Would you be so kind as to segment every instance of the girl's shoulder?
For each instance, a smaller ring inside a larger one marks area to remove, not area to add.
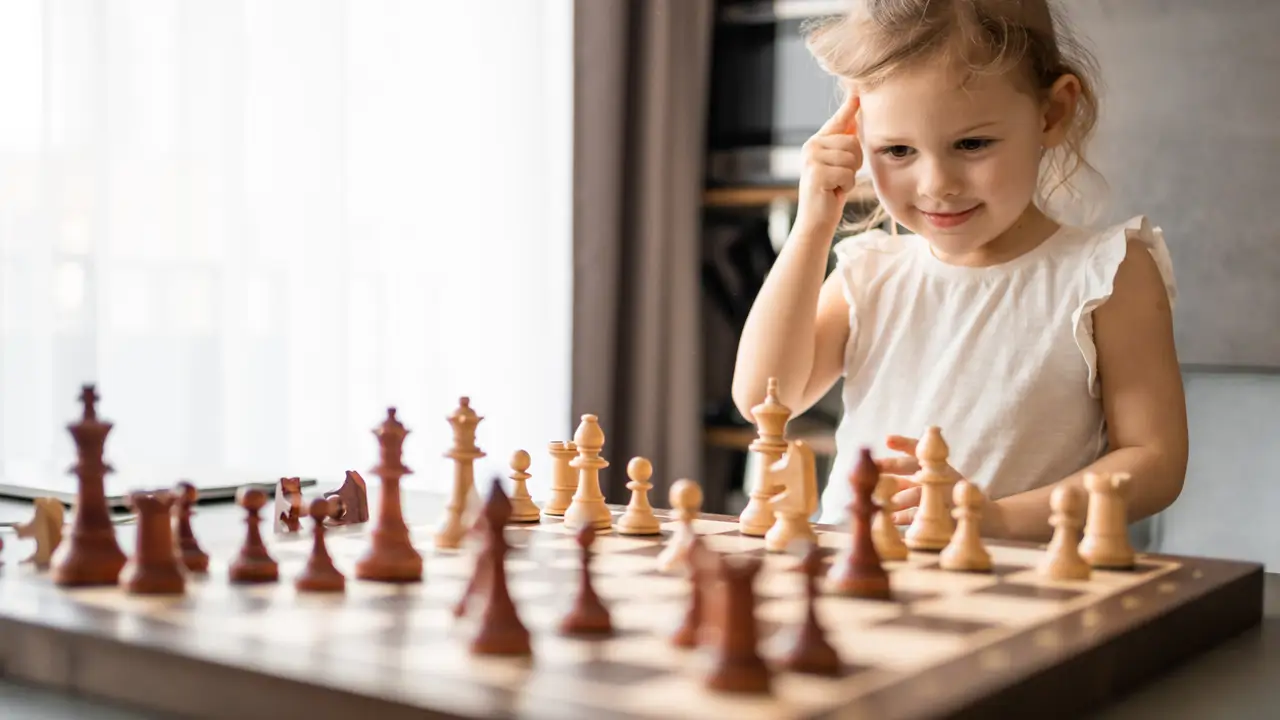
[[[1085,301],[1089,308],[1100,304],[1110,297],[1114,288],[1114,282],[1121,264],[1132,252],[1145,252],[1159,271],[1171,306],[1176,303],[1177,289],[1172,258],[1161,227],[1154,225],[1146,215],[1136,215],[1126,220],[1096,229],[1072,228],[1079,238],[1078,242],[1067,244],[1082,264],[1085,287]]]

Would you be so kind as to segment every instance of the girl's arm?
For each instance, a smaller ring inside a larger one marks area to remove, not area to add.
[[[1055,484],[997,500],[983,526],[993,536],[1043,541],[1051,537],[1049,497],[1056,485],[1071,484],[1083,489],[1083,475],[1088,472],[1131,474],[1127,497],[1128,521],[1133,522],[1158,513],[1171,505],[1181,493],[1188,460],[1188,427],[1183,385],[1173,337],[1171,308],[1162,278],[1146,247],[1138,241],[1128,242],[1127,255],[1117,271],[1112,296],[1094,311],[1094,329],[1110,452],[1086,468]]]

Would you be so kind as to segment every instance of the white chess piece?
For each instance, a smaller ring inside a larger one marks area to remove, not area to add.
[[[817,538],[809,519],[817,509],[818,502],[815,460],[812,448],[803,440],[796,440],[789,443],[786,454],[771,467],[769,473],[776,485],[783,489],[769,500],[775,519],[765,535],[765,547],[768,552],[783,552],[795,541],[817,542]]]
[[[1126,473],[1091,473],[1085,475],[1084,482],[1089,494],[1088,507],[1083,539],[1079,549],[1081,555],[1093,568],[1123,569],[1132,568],[1135,562],[1135,552],[1128,538],[1126,498],[1130,476]]]
[[[691,480],[681,479],[673,483],[669,492],[670,505],[676,512],[678,523],[676,529],[657,559],[658,568],[663,572],[682,571],[688,568],[692,543],[695,533],[692,523],[697,516],[703,499],[701,488]]]
[[[897,480],[894,475],[882,474],[876,489],[875,498],[881,507],[872,523],[873,542],[882,561],[906,561],[909,556],[909,549],[893,521],[893,513],[897,510],[891,499],[897,491]]]
[[[1091,576],[1091,567],[1079,553],[1080,533],[1083,522],[1084,503],[1083,492],[1074,486],[1060,485],[1053,490],[1050,498],[1051,514],[1050,523],[1054,528],[1053,536],[1038,569],[1042,576],[1057,580],[1085,580]]]
[[[948,544],[940,553],[939,564],[942,569],[957,571],[984,572],[992,570],[992,558],[983,545],[980,533],[980,525],[982,513],[983,494],[978,487],[966,481],[958,481],[955,486],[953,493],[954,508],[953,515],[957,522],[955,530]]]
[[[940,550],[948,544],[955,527],[952,516],[948,511],[947,500],[953,479],[946,473],[949,450],[938,426],[929,426],[918,443],[916,453],[921,468],[914,478],[921,486],[921,498],[919,506],[905,535],[905,542],[910,549],[921,550]]]
[[[648,493],[652,486],[648,480],[652,475],[652,464],[647,458],[635,457],[627,464],[627,474],[630,480],[626,486],[632,491],[631,499],[624,513],[617,521],[616,530],[622,535],[660,535],[660,523],[654,514],[648,499]]]

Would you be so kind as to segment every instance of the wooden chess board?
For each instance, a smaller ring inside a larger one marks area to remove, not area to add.
[[[610,607],[617,635],[605,640],[560,638],[553,628],[577,591],[579,552],[574,537],[556,520],[509,528],[508,582],[519,614],[534,636],[532,659],[472,657],[466,649],[475,620],[455,619],[451,611],[470,577],[475,546],[452,552],[431,549],[432,526],[409,526],[426,563],[422,584],[388,585],[354,580],[352,566],[367,546],[371,524],[332,529],[326,534],[330,553],[348,579],[344,595],[299,595],[291,583],[311,551],[310,520],[299,535],[264,533],[269,550],[280,563],[279,583],[239,587],[226,582],[226,565],[238,547],[232,540],[204,546],[212,557],[208,576],[193,579],[182,597],[137,597],[115,588],[62,589],[53,585],[47,574],[9,558],[0,574],[0,654],[5,675],[195,717],[335,717],[362,710],[380,717],[651,718],[925,718],[981,715],[1052,717],[1100,702],[1260,621],[1263,569],[1257,564],[1144,554],[1133,571],[1095,571],[1088,582],[1047,581],[1035,573],[1039,546],[988,543],[996,568],[988,575],[938,570],[936,554],[914,553],[906,562],[886,563],[896,597],[887,603],[824,594],[817,605],[821,620],[848,667],[837,679],[778,673],[770,695],[732,695],[703,689],[704,651],[672,648],[667,637],[684,615],[690,588],[685,577],[658,573],[654,563],[674,525],[660,510],[664,537],[599,536],[592,565],[596,590]],[[793,555],[766,553],[762,540],[740,535],[733,519],[713,516],[695,520],[695,529],[710,550],[763,557],[764,566],[755,586],[763,655],[776,658],[804,617],[804,581]],[[818,527],[820,545],[834,553],[849,541],[837,528]],[[242,516],[226,515],[220,522],[242,526]],[[123,546],[132,528],[119,529]]]

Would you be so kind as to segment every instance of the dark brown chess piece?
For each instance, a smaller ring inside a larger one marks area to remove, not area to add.
[[[790,650],[780,661],[781,667],[794,672],[830,676],[839,675],[842,663],[835,649],[826,638],[824,629],[819,622],[816,613],[816,601],[818,596],[817,577],[822,568],[822,552],[818,545],[812,543],[799,568],[806,576],[806,615],[795,641]]]
[[[605,636],[613,634],[613,628],[609,611],[594,590],[590,569],[591,547],[597,535],[593,525],[585,524],[579,529],[576,538],[581,551],[579,586],[573,606],[562,619],[559,628],[561,633],[567,635]]]
[[[891,596],[889,576],[883,567],[873,540],[872,523],[878,508],[872,496],[879,479],[879,473],[869,448],[863,448],[849,479],[853,487],[853,498],[850,508],[850,524],[851,548],[833,563],[829,577],[834,592],[865,599],[888,600]]]
[[[360,474],[353,470],[347,470],[342,485],[336,490],[324,493],[325,498],[333,501],[327,523],[332,526],[359,524],[369,521],[366,483]]]
[[[53,561],[51,576],[54,583],[60,586],[96,586],[117,584],[127,558],[118,543],[105,500],[105,475],[114,469],[103,460],[106,437],[114,425],[98,419],[95,402],[99,399],[92,384],[82,386],[83,415],[80,422],[67,426],[77,447],[78,461],[72,469],[79,478],[79,485],[74,507],[74,521],[67,541],[61,545]]]
[[[189,572],[196,573],[206,573],[208,568],[209,557],[200,547],[194,536],[190,520],[195,503],[198,498],[198,491],[191,482],[181,481],[175,485],[174,493],[175,499],[172,510],[172,533],[175,544],[175,551]]]
[[[373,431],[380,444],[380,463],[372,471],[382,479],[377,523],[372,531],[369,549],[356,563],[355,574],[361,580],[401,583],[420,582],[423,578],[423,558],[412,545],[409,531],[403,517],[400,488],[400,478],[413,472],[402,463],[402,446],[409,431],[396,419],[396,408],[389,408],[383,425]]]
[[[485,542],[478,564],[487,572],[488,578],[481,584],[484,595],[484,608],[479,621],[479,628],[470,645],[471,653],[489,655],[530,655],[532,651],[529,632],[520,619],[509,592],[506,576],[505,557],[510,548],[503,534],[512,509],[510,501],[503,491],[500,479],[495,479],[486,503],[483,507]]]
[[[685,614],[681,623],[671,635],[670,640],[675,647],[688,648],[697,647],[705,619],[705,598],[708,575],[714,572],[714,568],[708,563],[712,561],[699,535],[694,535],[689,544],[688,553],[689,603]]]
[[[755,613],[754,581],[763,565],[760,558],[738,558],[722,555],[717,557],[717,573],[723,585],[719,590],[724,608],[721,631],[715,633],[711,668],[705,679],[705,684],[709,689],[737,693],[767,693],[771,690],[772,676],[758,649],[758,626]]]
[[[301,519],[303,511],[303,497],[301,487],[301,479],[297,477],[281,477],[276,484],[274,498],[274,509],[273,528],[276,533],[298,533],[301,529]]]
[[[295,588],[301,592],[341,592],[345,590],[345,577],[335,566],[325,544],[325,520],[331,511],[333,501],[316,497],[310,504],[309,513],[313,521],[313,546],[307,564],[295,580]]]
[[[267,495],[259,489],[246,487],[240,489],[237,494],[237,503],[246,510],[247,537],[235,560],[230,565],[228,573],[229,579],[232,583],[241,584],[274,582],[278,581],[278,565],[268,552],[263,542],[260,529],[261,518],[259,512],[267,503]]]
[[[453,607],[453,615],[458,619],[467,613],[471,599],[478,594],[491,574],[491,570],[487,566],[489,555],[483,550],[476,555],[473,566],[472,573],[463,592]],[[481,512],[476,515],[470,529],[470,534],[476,534],[485,537],[487,519],[485,513]],[[501,483],[500,479],[495,477],[493,483]]]
[[[126,499],[129,509],[137,513],[137,531],[135,553],[122,570],[119,583],[130,594],[179,594],[185,591],[185,574],[179,558],[175,552],[170,516],[175,497],[167,491],[158,491],[153,493],[139,492],[130,493]]]

